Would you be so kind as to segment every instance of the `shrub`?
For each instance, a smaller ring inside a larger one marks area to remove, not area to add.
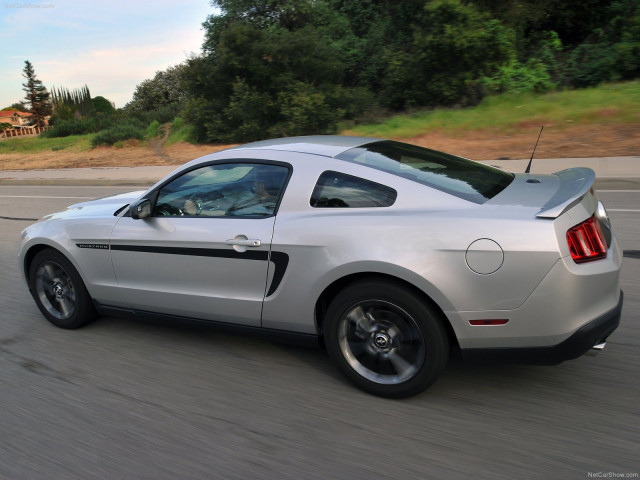
[[[151,124],[154,120],[162,124],[171,122],[181,109],[180,104],[173,104],[167,106],[161,107],[155,110],[145,111],[127,111],[127,118],[137,120],[146,125]]]
[[[101,96],[98,96],[91,99],[95,110],[97,113],[112,114],[116,111],[110,101],[105,98]]]
[[[298,83],[288,90],[280,92],[277,98],[277,103],[282,120],[269,129],[269,135],[273,137],[284,136],[306,135],[316,133],[332,133],[335,128],[335,120],[344,116],[344,112],[333,110],[329,104],[326,95],[309,84]]]
[[[158,136],[161,132],[160,124],[157,120],[153,120],[145,130],[144,133],[144,137],[149,138],[154,138]]]
[[[543,63],[537,59],[533,58],[524,63],[515,61],[500,68],[497,75],[489,78],[485,77],[482,82],[488,93],[544,93],[553,89],[555,86],[547,69]]]
[[[177,116],[173,121],[169,135],[163,146],[168,146],[178,142],[188,142],[193,143],[194,139],[193,126],[189,124],[185,123],[182,117]]]
[[[130,123],[120,124],[99,132],[95,136],[91,142],[93,148],[99,145],[113,145],[117,142],[132,139],[142,140],[144,137],[144,129],[139,123]]]
[[[569,79],[570,84],[575,87],[580,88],[595,86],[601,83],[618,79],[618,75],[615,66],[615,54],[612,46],[604,42],[602,43],[589,44],[585,43],[580,45],[571,53],[568,63]]]
[[[64,137],[72,135],[79,135],[98,132],[103,128],[107,128],[111,124],[104,119],[99,119],[94,117],[67,120],[60,118],[56,118],[53,128],[42,133],[41,136],[49,138],[60,137]]]

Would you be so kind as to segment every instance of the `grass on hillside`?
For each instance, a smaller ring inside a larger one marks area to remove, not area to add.
[[[437,130],[455,135],[470,130],[496,129],[508,132],[514,132],[529,126],[553,125],[560,128],[577,124],[620,124],[640,122],[640,81],[615,84],[609,84],[587,89],[555,92],[543,95],[504,95],[488,97],[478,106],[465,109],[441,109],[418,113],[398,115],[377,123],[357,126],[341,133],[352,135],[359,135],[388,138],[412,138],[423,134],[431,130]]]
[[[490,129],[514,133],[530,127],[549,126],[553,125],[557,128],[579,124],[640,124],[640,81],[603,85],[595,88],[550,93],[543,95],[504,95],[486,98],[479,106],[465,109],[440,109],[418,113],[398,115],[377,123],[357,126],[340,133],[350,135],[360,135],[387,138],[414,138],[431,131],[439,131],[454,137],[462,135],[468,131]],[[91,141],[95,134],[85,134],[58,138],[26,137],[11,138],[0,141],[0,154],[19,153],[36,153],[42,151],[63,151],[83,152],[91,149]],[[162,146],[166,147],[179,142],[191,142],[191,126],[180,117],[174,117],[170,134]],[[147,140],[160,134],[160,124],[154,121],[144,132]],[[125,142],[117,142],[115,147],[122,147]]]
[[[87,134],[83,135],[75,135],[64,137],[48,138],[36,136],[22,137],[17,137],[0,140],[0,154],[19,153],[32,153],[51,150],[52,151],[64,150],[76,152],[86,151],[91,149],[91,140],[95,134]]]
[[[181,117],[178,116],[174,118],[172,123],[171,130],[167,139],[164,144],[164,146],[169,146],[176,143],[181,142],[185,142],[192,143],[192,129],[191,125],[185,123]]]

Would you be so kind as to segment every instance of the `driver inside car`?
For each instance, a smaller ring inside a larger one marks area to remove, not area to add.
[[[265,188],[264,182],[256,180],[253,183],[253,191],[247,190],[236,190],[229,192],[225,192],[224,196],[211,202],[203,202],[196,198],[192,198],[185,200],[184,205],[182,209],[185,215],[221,216],[242,214],[247,215],[268,215],[272,214],[277,200],[277,196],[270,194]]]

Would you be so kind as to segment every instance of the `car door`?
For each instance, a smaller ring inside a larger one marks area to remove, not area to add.
[[[117,283],[118,306],[137,310],[256,326],[260,325],[262,303],[274,271],[270,261],[270,250],[276,211],[290,173],[290,166],[281,163],[248,161],[244,160],[210,164],[194,168],[165,183],[146,197],[150,199],[150,215],[145,218],[121,217],[110,236],[111,255]]]

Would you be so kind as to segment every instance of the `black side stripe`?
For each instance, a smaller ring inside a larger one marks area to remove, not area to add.
[[[199,248],[177,247],[168,247],[137,245],[111,245],[111,250],[153,253],[194,256],[237,259],[265,261],[269,261],[269,251],[262,251],[248,250],[245,252],[238,252],[232,249],[213,249]],[[283,278],[288,265],[289,257],[287,253],[272,251],[270,260],[275,266],[273,278],[266,295],[267,297],[273,294],[277,289]]]
[[[153,253],[179,255],[209,257],[238,259],[257,260],[268,261],[268,251],[260,251],[248,250],[242,253],[236,251],[232,249],[213,249],[199,248],[177,247],[166,247],[138,245],[111,245],[112,250]]]
[[[282,252],[272,251],[270,259],[274,264],[274,274],[272,279],[271,284],[266,295],[267,298],[274,293],[278,287],[281,282],[283,278],[288,265],[289,259],[288,254]]]

